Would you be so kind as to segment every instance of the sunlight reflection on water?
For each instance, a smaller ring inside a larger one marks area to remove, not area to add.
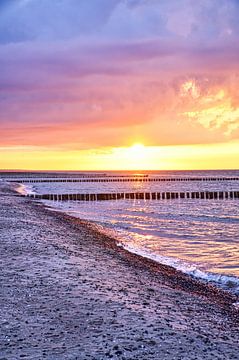
[[[74,202],[54,203],[55,206],[74,215],[87,220],[91,220],[110,229],[120,240],[124,246],[132,250],[163,262],[162,257],[170,260],[172,265],[186,272],[198,274],[203,277],[204,272],[220,276],[226,275],[239,277],[239,254],[238,250],[239,238],[239,200],[203,200],[179,199],[163,201],[127,200],[92,202]],[[229,181],[217,182],[204,182],[194,181],[192,182],[165,182],[159,183],[155,182],[109,183],[46,183],[34,184],[34,190],[38,193],[90,193],[148,191],[154,192],[169,191],[204,191],[208,190],[223,191],[238,190],[238,182]],[[187,271],[186,267],[194,270]]]

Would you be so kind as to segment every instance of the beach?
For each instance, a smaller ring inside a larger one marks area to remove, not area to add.
[[[0,243],[1,261],[1,296],[0,300],[1,318],[0,359],[95,359],[149,360],[154,359],[238,359],[238,346],[239,328],[237,304],[239,297],[201,283],[167,266],[159,264],[130,253],[119,247],[114,239],[96,231],[90,223],[48,209],[41,203],[27,198],[18,196],[14,190],[3,184],[0,187],[0,221],[1,239]]]

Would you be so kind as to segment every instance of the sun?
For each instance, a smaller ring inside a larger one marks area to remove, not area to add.
[[[146,151],[146,150],[145,146],[141,143],[135,143],[129,148],[129,152],[133,155],[138,156],[144,156]]]
[[[151,151],[150,147],[146,146],[142,143],[138,142],[136,142],[131,145],[127,147],[121,147],[115,148],[113,153],[115,161],[114,162],[123,169],[132,170],[144,170],[150,167],[151,165]]]

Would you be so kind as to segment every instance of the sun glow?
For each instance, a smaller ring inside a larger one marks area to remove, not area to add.
[[[126,147],[103,148],[95,150],[65,151],[56,151],[43,150],[35,147],[24,147],[0,148],[0,150],[4,156],[0,156],[0,168],[5,169],[18,169],[21,163],[21,169],[28,170],[128,170],[164,170],[207,169],[231,169],[238,167],[239,149],[239,141],[234,141],[230,143],[226,143],[206,145],[170,146],[145,146],[139,143]]]
[[[146,147],[141,143],[136,143],[132,145],[129,149],[130,156],[132,156],[138,158],[146,155]]]
[[[152,157],[152,152],[149,147],[145,146],[141,143],[135,143],[129,147],[123,147],[115,148],[113,154],[114,157],[118,159],[117,161],[122,164],[122,168],[134,170],[140,170],[147,169]]]

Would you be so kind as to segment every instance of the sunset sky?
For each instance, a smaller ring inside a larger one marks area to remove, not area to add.
[[[239,0],[0,0],[0,169],[80,169],[204,169],[239,168]]]

